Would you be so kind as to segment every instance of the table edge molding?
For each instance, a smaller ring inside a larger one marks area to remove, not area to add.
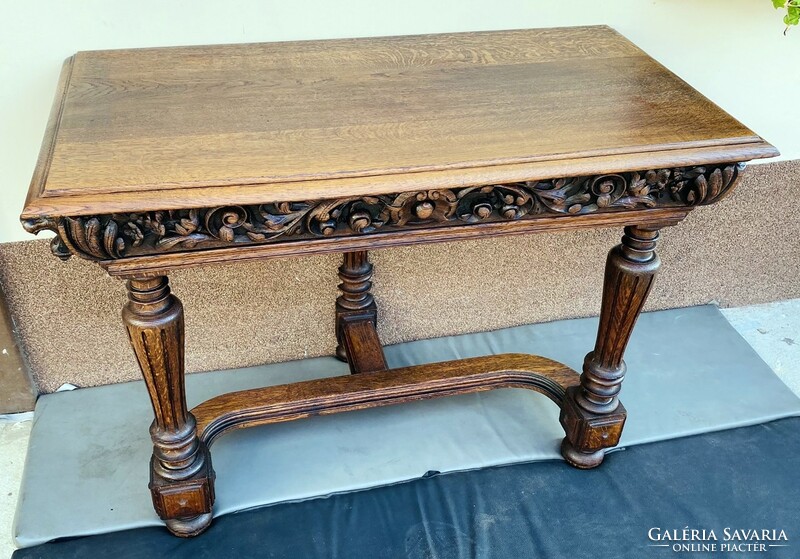
[[[744,170],[743,162],[626,172],[447,189],[423,189],[387,195],[354,196],[308,201],[216,206],[187,209],[166,209],[147,212],[102,214],[87,216],[46,216],[22,220],[27,232],[52,231],[57,234],[50,245],[53,253],[63,259],[76,255],[89,260],[105,262],[256,245],[287,244],[337,238],[347,243],[359,237],[396,236],[426,230],[450,229],[446,239],[473,236],[470,225],[494,225],[492,231],[500,231],[503,227],[550,218],[568,219],[570,227],[575,217],[592,215],[596,220],[587,221],[588,226],[605,224],[609,215],[654,209],[677,210],[714,203],[731,191]],[[408,244],[397,238],[389,244]]]
[[[148,192],[121,192],[112,194],[74,195],[50,198],[38,196],[29,197],[21,214],[21,220],[50,216],[88,216],[121,212],[140,212],[167,209],[188,209],[230,204],[260,204],[266,202],[296,202],[300,200],[319,200],[345,196],[371,196],[381,194],[390,195],[422,188],[431,189],[455,188],[551,179],[555,177],[596,175],[653,169],[722,164],[774,157],[780,153],[764,140],[755,143],[690,149],[678,149],[629,155],[606,155],[584,158],[519,164],[499,165],[470,170],[452,169],[441,171],[426,171],[375,177],[356,177],[306,181],[299,183],[276,183],[268,185],[236,185],[182,189],[176,185],[174,189]]]

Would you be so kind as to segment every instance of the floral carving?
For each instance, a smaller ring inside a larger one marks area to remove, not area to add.
[[[455,210],[457,197],[451,189],[401,193],[397,196],[383,209],[382,216],[398,226],[403,226],[409,223],[418,224],[433,222],[442,222],[450,220]]]
[[[63,259],[74,253],[95,261],[172,251],[309,238],[368,234],[380,229],[394,230],[499,221],[511,221],[549,215],[574,215],[665,207],[688,207],[715,202],[731,189],[743,167],[740,163],[652,170],[449,189],[411,191],[392,195],[353,197],[328,200],[241,205],[81,217],[36,218],[24,221],[25,229],[34,233],[47,228],[57,234],[51,245],[53,252]]]

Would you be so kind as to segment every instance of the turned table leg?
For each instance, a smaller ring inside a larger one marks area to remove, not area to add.
[[[342,264],[339,269],[341,295],[336,299],[336,333],[337,341],[336,356],[349,364],[352,373],[364,373],[381,371],[387,368],[385,357],[377,332],[377,306],[370,291],[373,266],[369,261],[367,251],[344,252]]]
[[[151,467],[150,488],[155,509],[172,533],[186,537],[198,534],[210,525],[214,493],[214,476],[208,451],[204,443],[197,438],[195,417],[188,411],[185,394],[184,377],[184,325],[182,303],[170,292],[167,277],[129,279],[127,283],[129,301],[122,311],[123,319],[150,396],[155,416],[150,432],[154,446]]]
[[[625,228],[622,243],[611,250],[607,258],[600,320],[595,348],[585,358],[580,386],[569,388],[562,408],[560,420],[567,434],[562,443],[562,455],[570,464],[579,468],[593,468],[603,461],[604,449],[618,445],[627,413],[617,397],[626,371],[623,355],[634,326],[647,297],[660,262],[654,251],[658,237],[658,228],[630,226]]]

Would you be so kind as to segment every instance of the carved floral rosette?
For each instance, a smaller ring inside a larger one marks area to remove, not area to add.
[[[411,191],[398,194],[355,197],[318,201],[284,202],[255,205],[155,211],[136,213],[73,217],[39,218],[22,221],[26,230],[33,233],[46,229],[54,231],[57,236],[50,245],[57,256],[67,259],[72,253],[95,261],[182,250],[338,236],[350,236],[382,231],[518,220],[557,215],[574,215],[665,207],[689,207],[713,203],[731,189],[744,168],[744,164],[732,164],[675,168],[448,189]]]

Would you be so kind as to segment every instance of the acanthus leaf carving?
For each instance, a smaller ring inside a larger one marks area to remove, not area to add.
[[[714,167],[702,166],[687,168],[679,168],[674,170],[674,178],[668,187],[674,201],[691,206],[709,204],[716,201],[723,195],[730,190],[737,179],[742,169],[742,165],[730,164],[732,165]]]
[[[650,170],[446,189],[412,191],[389,195],[351,197],[316,201],[278,202],[255,205],[238,205],[78,217],[42,217],[24,220],[23,225],[31,234],[46,229],[57,233],[50,247],[61,259],[76,254],[92,260],[104,260],[182,250],[327,237],[370,234],[379,230],[396,230],[498,221],[513,221],[551,215],[580,215],[616,211],[640,210],[661,207],[691,207],[715,202],[732,189],[744,165],[728,164]]]

